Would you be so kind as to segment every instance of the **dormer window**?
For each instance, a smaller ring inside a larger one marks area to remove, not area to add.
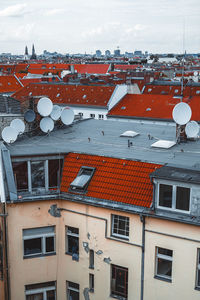
[[[96,168],[86,167],[81,167],[81,168],[77,176],[72,182],[70,185],[71,192],[72,191],[80,192],[84,192],[86,191],[90,181],[94,173],[95,169]]]
[[[181,186],[173,184],[172,185],[168,184],[159,183],[158,186],[158,208],[169,208],[174,210],[178,210],[188,212],[190,211],[190,188],[181,185]]]

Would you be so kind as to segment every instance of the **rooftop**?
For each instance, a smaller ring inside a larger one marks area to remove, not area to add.
[[[170,149],[154,148],[150,146],[160,139],[164,140],[175,141],[176,128],[174,123],[159,124],[159,122],[144,122],[140,121],[136,122],[105,121],[92,119],[80,121],[70,126],[55,130],[49,134],[45,135],[40,132],[37,136],[29,137],[25,135],[21,137],[13,144],[7,146],[11,153],[11,156],[23,156],[42,155],[74,152],[85,153],[95,155],[119,158],[123,159],[136,160],[164,165],[165,164],[170,166],[198,170],[200,170],[199,156],[200,152],[200,140],[190,141],[186,143],[177,144]],[[120,134],[131,130],[140,134],[135,137],[120,137]],[[132,145],[127,141],[132,142]]]

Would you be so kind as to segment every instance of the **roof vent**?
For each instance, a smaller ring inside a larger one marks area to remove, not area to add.
[[[124,137],[134,137],[139,135],[140,134],[134,131],[126,131],[119,136]]]
[[[158,141],[152,144],[151,147],[159,148],[168,149],[174,146],[176,143],[175,141],[162,140],[158,140]]]

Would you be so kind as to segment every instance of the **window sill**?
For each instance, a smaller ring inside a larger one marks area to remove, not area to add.
[[[170,279],[166,278],[156,275],[155,274],[154,279],[156,279],[167,282],[171,283],[173,281]]]
[[[89,266],[89,269],[94,270],[94,266]]]
[[[94,289],[93,288],[89,290],[90,293],[94,293]]]
[[[37,258],[51,256],[56,255],[56,252],[51,252],[53,253],[39,254],[27,255],[27,256],[25,255],[24,254],[23,259],[28,259]]]
[[[198,288],[196,285],[195,290],[200,291],[200,285]]]
[[[111,294],[110,297],[113,298],[121,300],[127,300],[127,297],[119,296],[120,295],[115,295]]]
[[[117,240],[120,239],[118,240],[122,240],[129,241],[129,237],[123,236],[125,237],[121,236],[114,235],[112,233],[111,237]]]

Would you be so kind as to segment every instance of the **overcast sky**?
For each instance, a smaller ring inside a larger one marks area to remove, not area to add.
[[[103,53],[107,49],[112,51],[119,46],[122,52],[138,50],[147,51],[154,53],[170,53],[168,52],[182,53],[184,48],[188,52],[200,53],[200,0],[87,0],[0,0],[0,53],[5,52],[10,52],[14,54],[23,54],[26,44],[30,54],[33,42],[37,54],[41,54],[45,49],[49,51],[55,51],[63,53],[93,53],[99,48]]]

